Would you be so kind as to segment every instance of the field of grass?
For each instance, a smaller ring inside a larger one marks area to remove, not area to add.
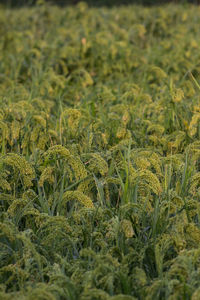
[[[76,6],[61,8],[42,4],[31,8],[11,9],[0,7],[0,258],[0,300],[124,300],[145,299],[200,300],[200,84],[200,7],[173,5],[148,8],[133,5],[119,8],[88,8],[84,2]]]

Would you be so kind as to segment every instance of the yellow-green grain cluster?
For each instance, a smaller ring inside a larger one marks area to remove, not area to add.
[[[77,5],[62,7],[51,5],[39,0],[35,6],[13,9],[0,6],[0,299],[84,300],[199,299],[200,273],[200,58],[200,10],[198,6],[173,5],[146,7],[134,5],[115,7],[90,7],[82,2]]]

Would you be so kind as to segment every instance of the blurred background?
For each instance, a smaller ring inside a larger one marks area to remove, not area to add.
[[[196,4],[200,4],[200,0],[84,0],[84,2],[88,3],[89,6],[105,6],[126,5],[131,4],[152,5],[156,5],[169,3],[169,2],[185,4],[189,3]],[[33,5],[38,1],[36,0],[0,0],[0,4],[7,5],[5,6],[19,7],[23,5]],[[45,2],[48,2],[59,5],[74,5],[81,1],[79,0],[45,0]]]

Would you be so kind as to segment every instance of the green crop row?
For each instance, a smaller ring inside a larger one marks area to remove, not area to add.
[[[0,8],[0,263],[0,299],[45,300],[86,300],[187,299],[198,300],[200,293],[200,103],[200,8],[193,6],[170,5],[163,7],[143,7],[134,5],[118,8],[89,8],[86,3],[61,8],[40,2],[34,7],[16,9]]]

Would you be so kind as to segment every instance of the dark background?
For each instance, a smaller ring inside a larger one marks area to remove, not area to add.
[[[152,5],[165,4],[170,2],[177,3],[187,3],[200,4],[200,0],[149,0],[84,0],[84,2],[88,3],[89,6],[109,6],[122,5],[135,4],[148,5]],[[26,5],[34,5],[36,2],[36,0],[0,0],[0,4],[13,7],[18,7]],[[48,2],[59,5],[63,6],[64,5],[74,5],[81,1],[78,0],[46,0],[46,2]]]

